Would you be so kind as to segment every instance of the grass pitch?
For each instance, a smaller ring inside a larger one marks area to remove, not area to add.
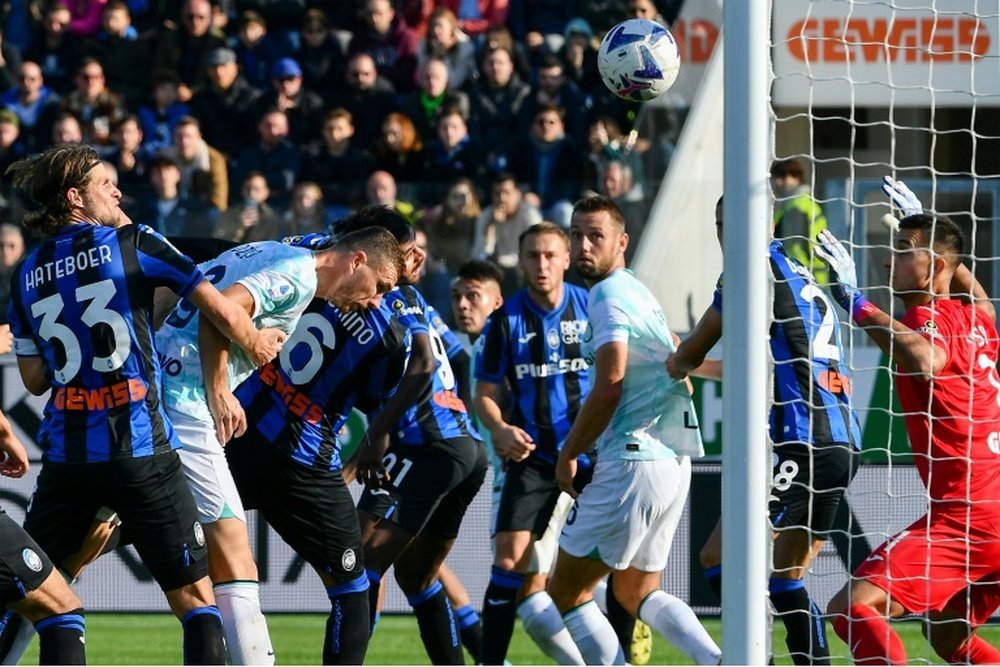
[[[124,614],[92,613],[87,615],[87,650],[89,663],[115,665],[168,665],[181,663],[181,632],[179,623],[168,614]],[[320,664],[322,640],[326,616],[317,614],[270,614],[268,621],[279,665]],[[429,664],[419,637],[415,619],[407,615],[382,616],[369,646],[366,665]],[[892,624],[903,639],[911,664],[945,664],[934,655],[921,635],[919,621],[907,621]],[[518,626],[515,632],[508,657],[514,665],[553,664]],[[651,664],[685,665],[691,662],[655,633]],[[827,626],[835,664],[849,664],[847,649]],[[779,623],[775,631],[775,664],[792,664],[784,652],[784,632]],[[703,622],[716,641],[721,641],[721,622],[715,618],[704,618]],[[982,636],[995,645],[1000,644],[1000,626],[982,629]],[[21,664],[37,664],[37,642],[34,642]]]

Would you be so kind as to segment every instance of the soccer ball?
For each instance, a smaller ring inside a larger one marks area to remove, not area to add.
[[[666,28],[657,22],[645,19],[629,19],[617,25],[607,33],[601,43],[598,58],[599,71],[605,84],[610,90],[623,99],[639,102],[652,99],[667,91],[674,82],[678,74],[681,60],[677,44],[674,38]]]

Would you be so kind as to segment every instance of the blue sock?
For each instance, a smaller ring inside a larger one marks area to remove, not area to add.
[[[343,584],[327,588],[327,594],[331,602],[331,610],[326,626],[323,651],[323,663],[328,665],[337,664],[363,664],[370,636],[368,603],[369,603],[370,578],[363,573],[354,579]]]
[[[417,619],[421,637],[432,665],[444,665],[465,664],[455,614],[440,582],[435,580],[430,587],[418,593],[406,596],[413,609]]]
[[[830,656],[824,622],[816,606],[810,598],[802,580],[777,578],[773,576],[769,581],[770,598],[777,615],[786,626],[786,644],[790,652],[793,663],[797,665],[813,664],[818,665],[830,665]]]
[[[76,609],[69,612],[48,617],[37,622],[34,627],[39,636],[40,651],[39,656],[39,664],[86,664],[84,637],[85,633],[85,621],[82,609]]]
[[[472,606],[469,604],[455,610],[455,614],[458,624],[463,645],[473,658],[474,663],[481,664],[482,644],[482,626],[480,616]]]
[[[183,654],[184,664],[209,665],[226,665],[226,655],[223,635],[221,614],[215,605],[196,608],[186,613],[181,620],[183,631]]]

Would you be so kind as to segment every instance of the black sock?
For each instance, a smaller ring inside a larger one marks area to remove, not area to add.
[[[374,633],[378,618],[378,600],[381,583],[381,575],[371,570],[366,570],[365,574],[369,584],[368,590],[369,612],[369,636]]]
[[[503,665],[514,629],[516,614],[516,597],[524,582],[525,574],[506,570],[493,566],[490,582],[485,592],[482,613],[483,639],[482,644],[482,664],[487,665]]]
[[[4,607],[0,607],[0,664],[7,664],[7,659],[13,643],[17,636],[22,624],[27,622],[25,619],[11,609]]]
[[[475,664],[481,664],[483,634],[481,620],[479,615],[470,604],[454,610],[455,612],[463,645],[472,657]]]
[[[617,636],[621,647],[627,659],[630,655],[630,650],[635,623],[635,619],[621,606],[614,593],[613,583],[614,573],[607,578],[607,591],[606,595],[607,617]]]
[[[824,621],[809,596],[801,580],[771,578],[769,586],[770,598],[778,617],[782,620],[786,629],[786,644],[790,652],[793,663],[797,665],[830,665],[829,648],[825,631]]]
[[[363,663],[366,653],[370,635],[370,580],[365,573],[352,581],[326,590],[331,602],[331,611],[327,621],[323,649],[323,665],[359,665]]]
[[[721,564],[703,570],[704,577],[718,600],[721,602],[722,593],[721,590],[722,568]]]
[[[223,635],[221,614],[215,605],[195,608],[189,612],[181,619],[183,630],[183,661],[185,665],[226,665],[226,654]]]
[[[421,638],[432,664],[437,665],[464,665],[464,657],[456,617],[441,583],[435,580],[429,588],[415,595],[407,596],[409,604],[413,607],[417,620]]]
[[[36,623],[35,628],[39,636],[39,665],[85,665],[86,661],[84,640],[85,630],[84,610],[79,608],[69,612],[48,617]]]

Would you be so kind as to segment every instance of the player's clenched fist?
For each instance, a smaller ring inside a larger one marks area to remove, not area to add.
[[[266,328],[260,330],[255,338],[254,343],[248,353],[252,361],[258,366],[262,366],[273,360],[278,354],[287,337],[286,333],[278,329],[272,328]]]
[[[492,434],[494,448],[498,456],[503,459],[505,458],[517,462],[524,460],[536,446],[530,435],[522,429],[516,426],[509,425]]]

